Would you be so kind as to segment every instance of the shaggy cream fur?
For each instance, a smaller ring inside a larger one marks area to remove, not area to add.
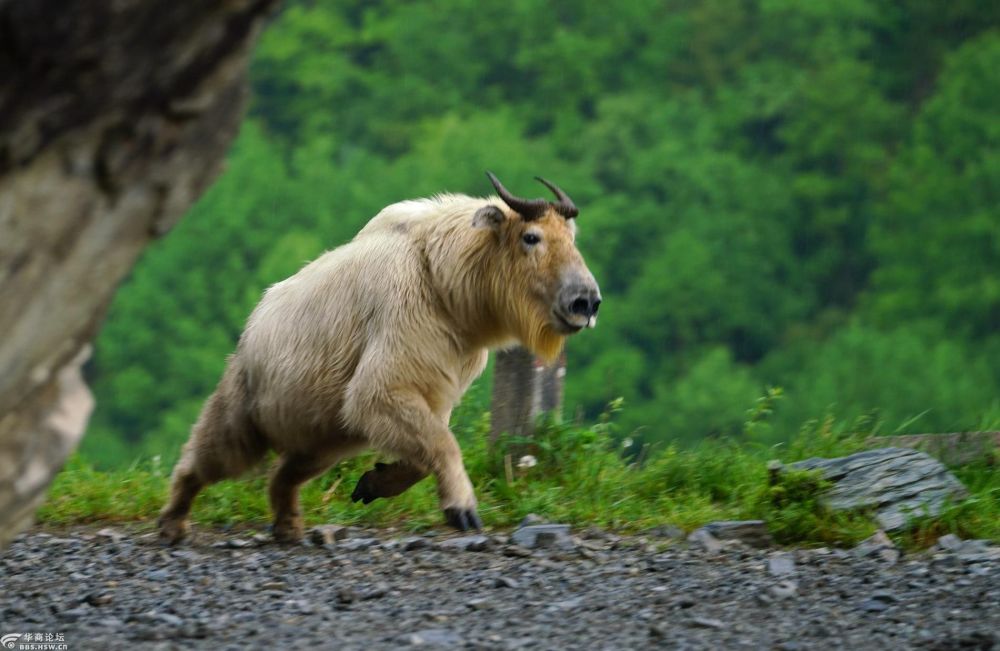
[[[462,515],[458,526],[477,526],[476,501],[457,443],[448,426],[450,411],[486,364],[488,349],[520,342],[546,360],[559,354],[566,335],[593,321],[590,317],[568,329],[555,315],[560,292],[568,282],[597,286],[575,246],[575,223],[553,212],[527,223],[498,199],[443,194],[429,199],[401,202],[383,209],[350,242],[321,256],[291,277],[269,288],[252,314],[215,393],[209,397],[174,470],[171,499],[160,516],[161,537],[172,544],[185,535],[191,502],[204,485],[240,474],[272,448],[281,455],[270,484],[270,496],[275,517],[274,534],[279,540],[296,540],[303,534],[297,494],[301,484],[347,456],[372,448],[401,461],[371,471],[363,480],[369,499],[397,494],[428,474],[436,475],[442,509]],[[523,236],[528,230],[541,240],[528,247]]]

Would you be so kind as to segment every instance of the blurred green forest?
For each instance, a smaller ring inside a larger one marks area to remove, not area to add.
[[[488,194],[484,170],[493,169],[516,194],[545,194],[531,178],[538,173],[559,182],[581,207],[579,244],[605,294],[600,326],[569,341],[568,412],[592,415],[617,396],[626,398],[621,425],[636,441],[693,441],[712,436],[745,436],[746,415],[768,386],[783,386],[785,396],[768,422],[750,433],[769,443],[792,435],[806,421],[832,412],[847,425],[886,432],[948,431],[1000,427],[1000,3],[985,1],[764,0],[494,1],[289,1],[264,34],[252,62],[252,107],[222,177],[168,237],[151,247],[120,291],[108,315],[87,373],[99,401],[83,455],[106,467],[153,455],[174,458],[262,290],[353,235],[383,205],[443,191]],[[489,407],[485,377],[455,417],[475,420]]]

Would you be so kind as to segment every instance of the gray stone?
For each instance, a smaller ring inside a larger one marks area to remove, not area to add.
[[[757,604],[761,606],[769,606],[774,602],[774,598],[765,592],[756,592],[753,596],[753,601]]]
[[[888,536],[883,530],[877,530],[873,535],[859,543],[854,549],[854,552],[859,555],[869,555],[870,552],[881,547],[895,547],[895,543]]]
[[[387,582],[379,582],[372,587],[364,591],[360,596],[360,600],[369,600],[380,599],[389,594],[391,588]]]
[[[79,620],[79,619],[88,615],[88,609],[84,607],[78,607],[80,608],[68,609],[58,613],[59,618],[68,622],[73,622]]]
[[[150,580],[159,582],[167,580],[170,576],[169,570],[165,569],[153,569],[155,570],[150,570],[145,573],[145,577]]]
[[[100,606],[110,604],[113,600],[113,595],[108,592],[98,592],[89,594],[85,599],[86,603],[92,606]]]
[[[422,645],[446,647],[456,647],[462,645],[463,641],[462,637],[458,634],[448,629],[425,629],[403,636],[401,641],[405,644],[417,646]]]
[[[174,549],[169,552],[171,557],[183,559],[191,562],[200,561],[203,559],[203,555],[193,550],[184,550]]]
[[[534,546],[538,548],[551,548],[556,547],[559,541],[559,536],[554,532],[545,531],[537,533]]]
[[[861,601],[858,605],[859,609],[865,612],[880,612],[886,610],[890,607],[890,604],[881,600],[869,598]]]
[[[699,528],[688,535],[687,540],[691,545],[700,547],[711,553],[716,553],[722,550],[723,546],[722,543],[704,528]]]
[[[156,618],[160,621],[170,626],[179,627],[183,625],[183,619],[175,615],[168,613],[157,613]]]
[[[705,617],[691,617],[685,622],[692,627],[719,630],[723,629],[727,626],[723,622],[717,619]]]
[[[491,540],[486,535],[471,535],[447,539],[437,544],[439,548],[447,550],[476,551],[474,552],[484,551],[490,548],[491,544]]]
[[[590,526],[583,530],[580,535],[583,539],[593,541],[606,541],[613,540],[615,536],[598,527]]]
[[[993,547],[983,552],[963,552],[958,554],[959,559],[968,564],[977,563],[983,563],[996,561],[1000,561],[1000,548]]]
[[[255,546],[254,542],[250,540],[237,538],[216,542],[212,546],[216,548],[229,549],[242,549]]]
[[[953,534],[948,534],[939,538],[936,546],[943,551],[951,553],[960,560],[969,563],[976,563],[1000,560],[1000,547],[992,547],[989,540],[964,540]]]
[[[893,542],[884,531],[878,530],[877,532],[857,545],[851,552],[858,558],[878,558],[886,562],[891,565],[896,563],[900,557],[900,553]]]
[[[495,587],[518,588],[519,584],[515,579],[505,576],[501,576],[496,579],[495,584],[494,582]]]
[[[170,635],[165,629],[145,626],[133,628],[128,637],[134,640],[145,641],[154,641],[167,639]]]
[[[115,542],[119,542],[126,537],[124,533],[112,528],[108,527],[99,530],[94,534],[97,536],[107,538]]]
[[[570,525],[562,524],[540,524],[519,528],[511,534],[511,542],[524,548],[530,549],[550,547],[573,548],[573,541],[569,534]]]
[[[673,601],[673,605],[678,608],[683,609],[691,608],[697,604],[696,600],[689,596],[681,596]]]
[[[833,459],[814,458],[791,464],[790,468],[800,470],[817,470],[834,486],[820,499],[825,506],[833,510],[874,509],[877,521],[883,529],[892,531],[906,528],[911,517],[925,514],[935,516],[949,500],[959,499],[968,494],[965,488],[943,464],[927,454],[916,450],[901,448],[880,448]]]
[[[938,547],[944,550],[954,551],[962,547],[964,541],[961,538],[954,534],[947,534],[939,538],[937,542]]]
[[[870,598],[878,601],[882,601],[886,603],[894,603],[898,601],[898,599],[894,593],[890,591],[886,590],[877,590],[872,593]]]
[[[547,524],[547,521],[539,515],[533,513],[529,513],[523,517],[521,521],[518,526],[523,528],[525,527],[543,524]]]
[[[795,573],[795,563],[792,555],[788,553],[780,552],[771,555],[768,559],[768,572],[774,576],[783,576]]]
[[[718,540],[737,540],[753,547],[766,548],[772,545],[773,541],[764,520],[745,520],[743,521],[717,521],[706,524],[703,528]]]
[[[348,538],[348,529],[342,526],[327,524],[314,527],[309,531],[309,538],[312,543],[318,546],[327,545],[331,545]]]
[[[786,599],[791,599],[797,595],[798,585],[796,581],[790,580],[785,580],[769,587],[767,592],[769,596],[779,600]]]
[[[552,602],[549,607],[552,610],[573,610],[578,608],[583,602],[583,598],[579,597]]]
[[[402,547],[404,551],[410,551],[424,549],[431,545],[430,541],[423,537],[415,536],[407,538],[402,541]]]
[[[776,651],[801,651],[806,648],[801,643],[793,641],[786,641],[779,644],[775,647]]]
[[[350,552],[369,549],[378,545],[379,544],[379,540],[375,538],[352,538],[337,543],[337,549]]]
[[[503,555],[508,557],[519,558],[528,558],[532,556],[531,551],[519,545],[509,545],[503,548]]]
[[[657,538],[672,540],[682,541],[687,537],[683,529],[674,525],[661,525],[652,528],[646,532],[649,536]]]

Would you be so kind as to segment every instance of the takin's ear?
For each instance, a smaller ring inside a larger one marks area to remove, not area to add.
[[[502,224],[506,217],[502,210],[498,207],[491,204],[483,207],[476,211],[473,217],[472,223],[473,227],[480,228],[490,228],[496,230]]]

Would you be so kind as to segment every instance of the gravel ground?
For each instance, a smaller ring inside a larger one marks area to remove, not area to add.
[[[893,560],[844,550],[758,550],[731,541],[714,550],[656,537],[618,537],[593,530],[541,540],[549,546],[538,550],[512,544],[506,535],[455,538],[445,534],[414,537],[391,530],[350,530],[348,537],[333,544],[279,547],[259,536],[197,529],[196,540],[174,549],[160,548],[152,532],[88,528],[35,530],[19,537],[0,559],[0,633],[62,634],[67,649],[203,648],[218,649],[294,648],[389,649],[404,647],[490,649],[894,649],[1000,649],[1000,552],[995,547],[970,554],[939,550]]]

